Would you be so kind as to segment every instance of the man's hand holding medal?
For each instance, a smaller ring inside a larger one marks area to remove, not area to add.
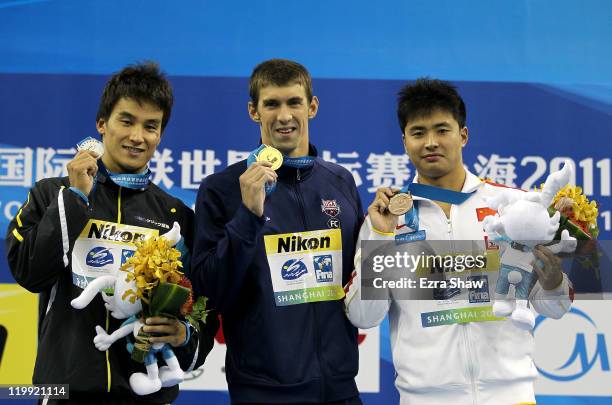
[[[412,196],[408,193],[400,192],[400,190],[391,188],[378,188],[374,201],[368,208],[368,214],[373,227],[377,232],[393,234],[394,229],[398,222],[398,217],[405,214],[412,209],[413,205]]]
[[[274,184],[277,180],[278,176],[275,171],[282,166],[283,158],[282,154],[276,149],[266,145],[256,156],[256,162],[250,165],[244,173],[239,178],[242,200],[243,204],[252,212],[259,217],[263,216],[264,203],[266,195],[265,188],[266,184]]]

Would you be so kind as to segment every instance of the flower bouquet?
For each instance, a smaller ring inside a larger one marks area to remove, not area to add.
[[[559,239],[561,232],[565,229],[569,230],[570,235],[579,240],[595,240],[599,233],[599,229],[597,225],[598,209],[596,201],[589,201],[582,191],[581,187],[573,186],[568,184],[559,191],[555,196],[549,210],[550,214],[553,215],[555,211],[559,211],[561,214],[559,229],[555,239]]]
[[[596,240],[599,234],[599,229],[597,225],[598,207],[596,201],[589,201],[586,196],[582,193],[582,188],[568,184],[559,191],[555,196],[549,210],[551,217],[557,211],[561,212],[559,228],[555,236],[555,240],[559,240],[562,230],[568,229],[570,236],[575,237],[578,241],[578,245],[576,251],[576,259],[582,269],[593,270],[595,279],[600,280],[599,267],[600,263]]]
[[[184,317],[198,330],[199,320],[205,322],[206,312],[206,297],[200,297],[194,304],[192,284],[180,270],[183,266],[181,259],[181,252],[173,246],[176,242],[171,237],[159,236],[135,243],[137,248],[133,255],[121,266],[121,270],[127,272],[127,282],[133,281],[136,289],[129,289],[124,292],[121,298],[133,303],[140,299],[142,306],[141,317],[146,318],[156,316],[162,316],[174,318]],[[150,350],[151,346],[148,339],[151,335],[142,331],[142,328],[136,337],[132,359],[142,363],[146,354]]]

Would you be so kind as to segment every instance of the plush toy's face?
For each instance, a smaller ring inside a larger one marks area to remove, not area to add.
[[[506,235],[512,240],[532,247],[543,242],[552,240],[559,225],[558,219],[552,220],[546,208],[539,203],[525,200],[518,200],[506,206],[502,207],[500,218],[503,224]]]

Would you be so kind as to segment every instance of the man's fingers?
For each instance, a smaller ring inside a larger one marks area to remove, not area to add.
[[[78,151],[73,160],[73,161],[77,161],[89,159],[92,159],[97,162],[98,156],[95,152],[91,151]]]
[[[537,275],[540,280],[544,279],[546,277],[546,273],[543,270],[541,266],[538,262],[538,259],[536,259],[533,263],[533,268]]]
[[[542,273],[544,273],[544,269],[551,264],[548,258],[549,257],[547,257],[536,249],[533,250],[534,255],[536,258],[533,263],[533,266],[540,277],[542,277]]]
[[[88,173],[92,172],[97,172],[97,160],[92,156],[93,152],[85,151],[79,151],[73,160],[69,162],[67,166],[69,170],[73,170],[79,172],[83,171],[83,172],[87,171]]]
[[[549,250],[544,247],[537,246],[533,251],[534,255],[543,263],[544,268],[548,268],[557,264],[560,260]]]
[[[184,340],[186,335],[185,325],[176,319],[160,317],[154,317],[146,319],[146,325],[142,327],[145,333],[157,334],[161,336],[152,336],[148,339],[150,343],[167,343],[175,346],[182,343]]]
[[[92,151],[87,150],[83,151],[80,151],[78,152],[83,154],[81,155],[86,155],[91,157],[92,158],[96,160],[99,158],[99,155]]]
[[[261,170],[256,172],[254,177],[250,179],[248,185],[258,189],[262,187],[263,187],[264,183],[268,182],[272,182],[276,181],[276,177],[275,174],[272,174],[263,170]]]
[[[143,331],[147,333],[154,333],[164,335],[172,335],[176,333],[176,329],[174,326],[166,325],[147,325],[143,327]]]
[[[387,200],[394,196],[396,193],[400,191],[399,189],[395,188],[386,187],[382,187],[377,189],[376,193],[376,197],[383,197],[387,199]]]
[[[387,207],[388,204],[384,202],[381,198],[376,198],[370,207],[376,211],[377,211],[382,214],[386,211]]]
[[[272,180],[276,182],[277,175],[275,171],[270,168],[270,162],[256,162],[248,168],[241,177],[244,184],[251,184],[260,182],[263,175],[267,173]]]
[[[254,177],[251,180],[251,184],[255,185],[255,186],[259,187],[263,186],[264,183],[269,182],[275,182],[277,179],[277,175],[274,171],[269,168],[260,167],[255,173]]]
[[[164,317],[158,316],[154,316],[156,317],[152,317],[146,318],[145,323],[147,325],[165,325],[174,324],[176,320],[173,318]]]
[[[390,199],[386,194],[386,193],[382,191],[378,191],[376,194],[375,200],[377,200],[381,201],[388,206]]]
[[[390,198],[394,196],[399,190],[391,188],[383,188],[382,190],[384,195],[388,198]]]
[[[143,327],[143,331],[149,333],[157,333],[165,335],[173,335],[177,333],[178,327],[178,322],[176,319],[164,317],[150,317],[145,320],[145,324]]]
[[[271,168],[272,164],[271,163],[266,161],[261,161],[263,162],[255,162],[248,167],[247,170],[243,173],[252,173],[257,171],[261,169],[262,168]]]
[[[272,163],[267,161],[258,161],[260,162],[256,162],[251,166],[260,166],[267,167],[271,168],[272,167]]]

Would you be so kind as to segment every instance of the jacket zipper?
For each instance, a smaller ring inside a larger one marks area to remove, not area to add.
[[[477,393],[475,377],[475,365],[473,359],[471,347],[470,343],[469,322],[461,325],[464,332],[464,336],[467,353],[468,365],[468,371],[470,378],[472,393],[473,397],[472,398],[472,404],[477,405],[478,401]]]
[[[461,336],[465,350],[467,363],[466,368],[469,376],[472,395],[472,404],[477,405],[477,395],[475,382],[474,369],[468,335],[468,327],[469,323],[465,323],[463,324],[455,324],[460,330]],[[455,246],[454,246],[452,222],[453,205],[451,208],[449,217],[447,217],[442,208],[438,206],[441,214],[446,221],[447,225],[447,235],[451,249],[451,251],[454,251]]]
[[[316,305],[312,305],[312,310],[314,322],[313,323],[313,328],[315,340],[316,355],[318,360],[320,373],[321,377],[321,384],[320,399],[324,401],[325,383],[325,377],[323,371],[320,350],[320,337],[318,329],[317,314],[317,310]],[[307,219],[304,208],[304,205],[301,194],[299,190],[299,184],[297,183],[293,185],[295,195],[298,202],[298,206],[300,210],[303,224],[305,230],[309,230],[309,225]],[[297,169],[296,176],[296,181],[299,182],[301,180],[300,169]]]
[[[106,358],[107,380],[107,392],[110,393],[111,391],[111,373],[109,355],[109,349],[106,350],[105,354]],[[110,321],[109,316],[109,312],[110,311],[106,310],[106,330],[107,334],[109,331]]]
[[[467,369],[470,380],[472,395],[472,404],[477,405],[477,394],[475,378],[475,370],[470,343],[469,332],[469,323],[470,322],[456,325],[460,328],[466,351]],[[451,251],[455,252],[455,246],[453,236],[452,219],[454,206],[451,206],[450,214],[448,218],[446,218],[447,222],[447,227],[448,237],[451,244]]]
[[[105,353],[106,358],[107,380],[107,392],[110,393],[111,391],[111,382],[112,384],[111,375],[111,371],[109,355],[109,349]],[[117,206],[117,223],[120,224],[121,222],[121,195],[122,187],[119,187],[118,191]],[[106,332],[109,333],[110,321],[109,312],[110,311],[106,310]]]

